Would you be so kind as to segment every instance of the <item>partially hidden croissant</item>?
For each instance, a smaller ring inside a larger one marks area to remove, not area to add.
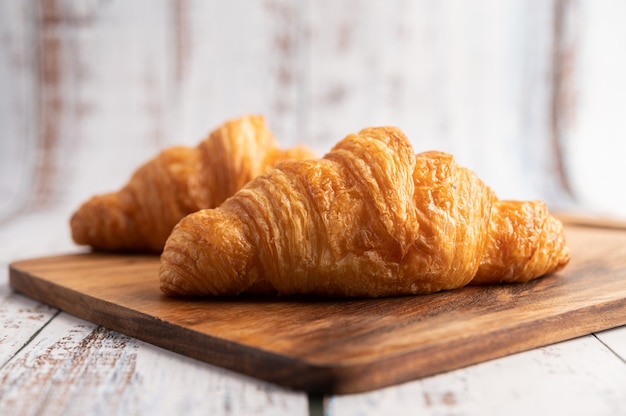
[[[129,182],[117,192],[94,196],[79,207],[70,220],[72,236],[76,243],[90,246],[97,250],[118,251],[151,252],[160,253],[173,227],[186,215],[200,209],[216,207],[255,177],[280,160],[292,158],[314,158],[313,152],[304,147],[296,147],[286,150],[280,150],[263,117],[254,114],[225,122],[213,131],[195,147],[176,146],[165,150],[139,168],[132,176]]]
[[[435,151],[415,154],[407,138],[396,127],[366,128],[342,140],[322,159],[282,162],[249,183],[218,208],[199,211],[184,218],[174,229],[161,256],[160,279],[162,291],[168,295],[234,295],[239,293],[371,297],[429,293],[476,284],[523,282],[562,269],[570,259],[561,222],[548,213],[545,204],[539,201],[502,201],[469,169],[459,166],[451,155]]]

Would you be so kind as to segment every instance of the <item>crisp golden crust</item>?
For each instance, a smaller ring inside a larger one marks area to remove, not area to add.
[[[194,148],[176,147],[165,150],[137,170],[126,185],[117,192],[96,196],[87,201],[75,212],[70,221],[72,236],[76,243],[87,245],[99,250],[155,252],[160,253],[173,227],[187,214],[206,208],[216,207],[255,177],[280,160],[292,158],[310,158],[314,156],[308,149],[301,147],[285,150],[279,149],[273,135],[261,116],[247,116],[224,123]]]
[[[481,259],[481,263],[476,275],[472,280],[471,284],[489,284],[507,282],[525,282],[542,275],[562,269],[570,261],[570,252],[566,245],[565,236],[562,223],[550,215],[545,204],[540,201],[497,201],[492,209],[489,232],[486,247]]]
[[[470,283],[489,283],[510,270],[509,261],[525,262],[524,266],[515,266],[525,280],[556,270],[568,260],[561,223],[551,217],[537,221],[548,225],[541,229],[519,219],[516,209],[504,209],[492,191],[471,171],[458,165],[450,155],[440,152],[429,152],[415,155],[407,138],[396,128],[369,128],[343,139],[323,159],[282,162],[250,182],[218,208],[200,211],[188,216],[175,227],[162,253],[160,270],[161,288],[167,295],[231,295],[243,293],[315,294],[329,296],[364,296],[369,297],[428,293],[461,287]],[[528,260],[510,250],[499,257],[498,245],[502,238],[489,235],[500,221],[526,228],[517,235],[527,238],[524,243],[545,254]]]
[[[412,278],[410,293],[429,293],[441,290],[458,288],[467,284],[476,273],[486,241],[485,231],[488,226],[491,208],[496,199],[495,194],[472,171],[458,165],[451,155],[441,152],[427,152],[417,155],[417,164],[414,172],[415,190],[412,199],[417,209],[419,225],[419,237],[413,245],[409,254],[403,261],[404,273]]]

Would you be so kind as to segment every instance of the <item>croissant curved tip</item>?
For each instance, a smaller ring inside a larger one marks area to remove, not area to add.
[[[70,229],[73,241],[80,245],[92,245],[96,248],[106,248],[107,244],[102,237],[103,232],[114,233],[116,229],[120,227],[121,219],[120,208],[115,195],[111,194],[105,194],[92,197],[78,208],[73,214],[70,219]]]
[[[533,201],[499,201],[494,205],[490,226],[490,239],[482,258],[480,267],[472,282],[474,284],[488,284],[506,282],[524,283],[542,276],[554,273],[562,269],[569,263],[571,256],[570,251],[566,244],[566,239],[563,224],[555,217],[550,214],[544,202],[537,200]]]
[[[252,269],[252,262],[255,250],[246,237],[239,219],[219,209],[204,209],[189,215],[178,223],[167,240],[162,254],[159,275],[162,291],[168,295],[219,295],[243,292],[255,283],[256,277]]]

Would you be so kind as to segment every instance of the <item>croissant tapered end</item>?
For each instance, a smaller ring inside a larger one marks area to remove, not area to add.
[[[80,209],[72,216],[70,221],[72,236],[73,240],[78,244],[82,244],[87,245],[91,241],[97,240],[102,242],[98,248],[106,250],[110,242],[115,242],[116,245],[133,246],[137,243],[130,241],[126,241],[126,215],[120,208],[120,204],[116,194],[107,194],[94,197],[82,205]]]
[[[258,273],[255,267],[255,250],[245,236],[244,225],[238,217],[222,210],[207,209],[188,215],[174,228],[161,256],[160,278],[162,291],[169,296],[233,295],[247,291],[258,293],[264,293],[272,291],[271,287],[258,279]],[[207,276],[209,270],[211,275]]]
[[[118,234],[122,234],[119,230],[124,227],[125,217],[124,213],[119,210],[116,195],[112,194],[95,196],[85,203],[74,214],[70,220],[70,227],[72,231],[72,239],[78,244],[87,244],[96,238],[95,233],[102,229],[108,230],[111,235],[116,235],[116,237],[102,239],[107,240],[119,241]],[[100,247],[104,250],[106,246],[106,242]],[[132,245],[128,241],[126,244]]]
[[[127,185],[117,192],[94,196],[80,206],[70,219],[70,226],[73,240],[78,244],[88,245],[97,250],[113,251],[160,252],[170,231],[181,217],[207,203],[203,197],[197,181],[190,180],[197,169],[198,159],[193,149],[182,147],[173,147],[162,152],[135,172]]]
[[[570,252],[566,244],[565,234],[562,223],[548,212],[546,205],[540,201],[497,201],[492,208],[487,244],[477,273],[471,284],[490,284],[506,282],[525,282],[560,270],[566,266],[570,259]]]
[[[94,197],[82,205],[73,216],[70,222],[73,239],[77,244],[88,245],[98,250],[123,251],[161,252],[166,240],[175,224],[186,215],[201,209],[216,207],[252,179],[277,162],[291,158],[313,158],[313,153],[305,147],[283,150],[279,148],[263,117],[252,115],[229,121],[220,126],[194,148],[178,146],[167,149],[140,167],[132,176],[129,182],[117,192]]]

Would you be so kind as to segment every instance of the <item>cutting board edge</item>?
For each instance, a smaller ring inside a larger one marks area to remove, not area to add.
[[[433,348],[422,348],[394,355],[387,355],[385,359],[342,368],[338,373],[338,381],[331,389],[333,394],[348,394],[359,393],[433,376],[483,363],[492,360],[592,334],[626,324],[626,299],[617,299],[598,305],[572,310],[557,317],[548,318],[559,321],[553,325],[561,329],[541,336],[540,319],[520,325],[495,329],[484,334],[492,338],[487,345],[474,337],[464,340],[471,342],[471,346],[461,341],[448,348],[437,351],[429,351]],[[534,332],[534,336],[527,337],[523,344],[512,345],[506,340],[514,335],[513,332],[527,333]],[[602,309],[608,312],[601,325],[588,314],[589,309]],[[401,370],[389,378],[389,372],[379,371],[381,367],[394,368]],[[580,323],[575,327],[557,324],[575,319]],[[427,360],[419,355],[429,354]]]

